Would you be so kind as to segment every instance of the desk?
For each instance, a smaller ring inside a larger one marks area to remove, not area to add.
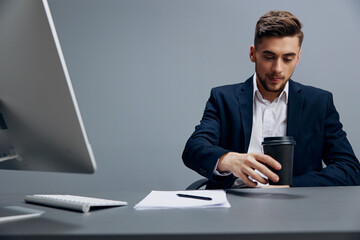
[[[126,239],[222,239],[281,239],[360,239],[360,187],[323,187],[317,188],[262,189],[228,190],[227,197],[232,207],[228,209],[196,209],[174,210],[151,210],[135,211],[132,207],[150,192],[142,192],[118,193],[87,195],[89,196],[109,198],[128,201],[130,206],[96,210],[86,214],[23,203],[24,194],[1,194],[1,205],[14,205],[23,206],[46,211],[42,217],[0,224],[0,239]]]

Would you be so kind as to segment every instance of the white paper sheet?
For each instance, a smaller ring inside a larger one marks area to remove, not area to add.
[[[226,197],[226,194],[224,190],[195,190],[193,191],[153,191],[144,198],[144,199],[134,206],[134,209],[138,210],[155,209],[163,209],[186,208],[229,208],[231,207]],[[213,198],[210,201],[190,198],[185,198],[177,196],[177,194],[185,194]]]

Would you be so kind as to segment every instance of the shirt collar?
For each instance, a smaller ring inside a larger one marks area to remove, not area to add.
[[[280,94],[274,101],[275,102],[280,100],[277,99],[284,99],[286,105],[287,103],[288,105],[288,98],[289,86],[289,82],[287,82],[283,90]],[[256,77],[256,73],[254,73],[253,78],[253,97],[254,99],[256,95],[257,96],[261,98],[259,99],[263,99],[263,98],[257,86]]]

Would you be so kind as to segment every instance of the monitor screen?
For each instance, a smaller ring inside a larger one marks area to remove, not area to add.
[[[62,172],[85,173],[93,173],[96,168],[95,160],[89,143],[63,54],[47,0],[0,0],[0,150],[0,169],[6,169]]]

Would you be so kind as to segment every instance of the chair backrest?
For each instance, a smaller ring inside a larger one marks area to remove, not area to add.
[[[185,189],[188,190],[197,190],[201,188],[202,187],[206,186],[208,182],[208,179],[204,178],[205,179],[201,179],[194,182]]]

